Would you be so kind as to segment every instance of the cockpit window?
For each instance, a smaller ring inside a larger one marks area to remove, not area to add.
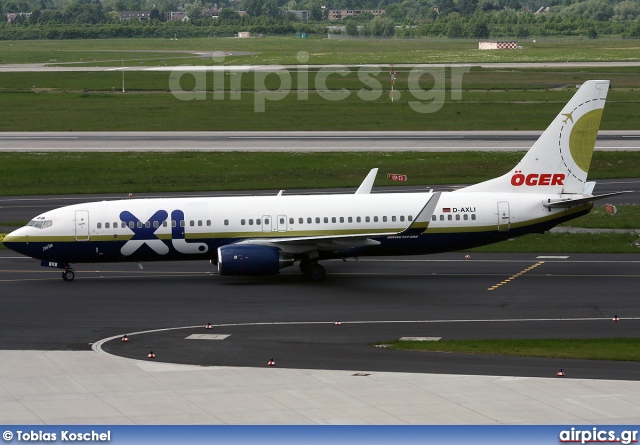
[[[29,227],[33,227],[39,229],[47,228],[52,226],[52,221],[50,220],[32,220],[26,225]]]

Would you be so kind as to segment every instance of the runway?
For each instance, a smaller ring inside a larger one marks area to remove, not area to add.
[[[3,132],[0,136],[0,152],[62,151],[66,152],[81,151],[104,151],[108,152],[131,151],[270,151],[298,152],[373,151],[391,152],[398,151],[436,152],[471,151],[524,151],[530,148],[542,132],[536,131],[504,131],[404,132]],[[620,131],[600,131],[596,143],[596,151],[640,151],[640,131]]]
[[[77,265],[77,279],[72,283],[63,282],[58,271],[39,267],[39,262],[4,251],[0,255],[0,281],[2,285],[0,324],[0,349],[63,350],[89,350],[93,344],[103,341],[99,349],[115,355],[144,360],[151,349],[157,355],[156,361],[207,366],[263,367],[272,357],[281,368],[453,374],[552,377],[559,367],[569,370],[571,378],[640,380],[640,369],[635,363],[560,359],[500,357],[463,354],[419,353],[376,348],[373,344],[407,336],[440,337],[444,339],[637,337],[640,333],[640,305],[636,291],[640,283],[638,255],[595,255],[475,254],[467,261],[461,253],[428,256],[324,262],[330,278],[319,284],[307,282],[294,266],[279,275],[266,277],[219,277],[208,262],[146,263],[141,271],[135,264]],[[229,335],[223,340],[187,340],[190,334]],[[489,288],[537,263],[537,267],[495,290]],[[126,333],[132,341],[125,344],[119,338]],[[623,320],[612,323],[614,314]],[[211,322],[213,330],[204,329]]]

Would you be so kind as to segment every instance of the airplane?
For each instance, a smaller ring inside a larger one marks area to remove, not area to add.
[[[596,183],[586,181],[609,86],[609,80],[586,81],[514,168],[502,176],[449,192],[428,190],[416,193],[370,193],[378,170],[373,169],[354,194],[293,195],[224,197],[129,199],[71,205],[45,212],[5,237],[4,243],[9,249],[40,260],[42,266],[63,269],[62,277],[66,282],[75,279],[74,263],[135,262],[205,259],[216,265],[219,275],[271,275],[298,262],[301,271],[312,281],[322,281],[327,273],[319,261],[369,256],[428,254],[466,249],[497,242],[531,233],[543,233],[560,223],[588,214],[595,200],[624,192],[592,195]],[[570,124],[563,116],[573,116]]]

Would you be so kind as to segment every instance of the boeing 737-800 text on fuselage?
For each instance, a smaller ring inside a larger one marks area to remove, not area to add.
[[[609,85],[607,80],[590,80],[582,86],[514,169],[497,178],[451,192],[397,193],[370,193],[377,169],[372,170],[355,194],[306,196],[292,195],[234,197],[135,199],[86,203],[63,207],[43,213],[5,237],[4,244],[15,251],[40,260],[43,266],[64,269],[63,278],[70,282],[74,277],[73,263],[132,262],[208,259],[216,264],[220,275],[256,275],[275,274],[299,260],[301,271],[314,281],[324,279],[325,271],[318,261],[328,259],[369,256],[426,254],[471,248],[534,232],[543,232],[560,223],[589,213],[595,200],[609,195],[593,196],[594,183],[586,180]]]

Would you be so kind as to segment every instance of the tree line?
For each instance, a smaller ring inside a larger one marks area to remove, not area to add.
[[[59,8],[54,7],[53,0],[0,0],[0,14],[31,11],[31,16],[17,16],[13,23],[0,22],[0,40],[141,37],[203,37],[232,36],[243,30],[263,34],[326,33],[327,25],[337,26],[333,31],[353,36],[483,38],[546,36],[587,36],[592,38],[608,35],[636,38],[640,37],[640,1],[587,0],[579,2],[572,0],[552,0],[547,12],[534,14],[525,5],[535,7],[540,0],[406,0],[394,3],[389,0],[380,0],[376,7],[386,10],[386,14],[375,16],[368,12],[338,21],[326,21],[327,9],[320,8],[319,3],[311,3],[310,21],[301,22],[295,14],[282,12],[300,6],[295,0],[244,0],[238,5],[247,7],[245,15],[240,16],[227,0],[215,5],[222,8],[217,19],[202,15],[203,8],[210,6],[196,0],[185,6],[185,11],[193,18],[187,22],[166,22],[164,12],[179,9],[173,0],[158,0],[150,10],[151,20],[121,20],[117,11],[145,10],[145,0],[74,0]],[[334,6],[345,0],[330,0]],[[356,4],[358,0],[349,0],[348,4]]]

